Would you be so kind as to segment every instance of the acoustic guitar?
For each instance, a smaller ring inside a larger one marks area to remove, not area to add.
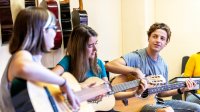
[[[68,100],[66,99],[66,95],[61,93],[59,86],[53,84],[49,84],[40,82],[33,82],[27,81],[27,91],[29,92],[24,93],[23,96],[21,96],[19,95],[17,99],[16,97],[14,98],[19,100],[16,102],[20,102],[20,99],[26,100],[24,101],[29,101],[31,102],[31,106],[28,105],[25,106],[30,108],[29,109],[35,112],[72,112]],[[94,87],[81,89],[81,86],[73,76],[68,73],[65,73],[61,76],[64,77],[66,79],[69,85],[72,89],[77,97],[78,97],[81,104],[79,112],[94,112],[94,111],[93,107],[89,104],[88,104],[87,100],[88,100],[95,97],[99,95],[105,94],[111,91],[111,90],[108,84],[104,83]],[[102,80],[96,77],[94,77],[89,79],[85,82],[81,84],[85,85],[89,83],[87,82],[92,82],[96,80],[98,80],[102,81]],[[27,99],[25,99],[25,96],[28,96]]]
[[[12,34],[13,26],[12,16],[10,6],[10,0],[0,0],[0,21],[1,27],[0,31],[1,29],[2,39],[2,44],[4,44],[8,43],[9,40]]]
[[[44,0],[40,3],[40,7],[41,6],[48,9],[49,10],[55,15],[56,19],[56,26],[58,27],[56,35],[54,41],[54,48],[53,48],[54,50],[60,48],[61,48],[62,42],[62,32],[60,23],[59,18],[60,20],[60,12],[59,8],[60,10],[59,6],[61,5],[57,5],[60,3],[56,0]]]
[[[139,86],[140,82],[140,79],[135,79],[137,80],[131,80],[121,83],[116,83],[117,81],[112,82],[111,91],[112,89],[112,91],[108,93],[109,94],[104,97],[103,97],[101,101],[95,102],[89,102],[96,111],[108,111],[112,109],[115,105],[116,101],[114,95],[115,93],[127,90],[131,88],[133,88]],[[165,84],[167,82],[165,81],[163,76],[149,76],[144,79],[146,79],[148,83],[155,85]],[[126,77],[126,75],[122,75],[115,78],[116,79],[119,81],[120,77]],[[103,82],[95,81],[97,84],[97,85],[102,83]]]
[[[73,28],[78,25],[81,24],[89,25],[88,24],[88,16],[86,10],[83,10],[83,4],[82,0],[79,0],[79,8],[74,8],[72,12],[72,18]]]
[[[129,98],[128,101],[128,105],[124,105],[122,101],[120,100],[116,100],[116,104],[115,105],[114,110],[125,112],[137,112],[141,111],[141,110],[144,106],[148,104],[149,105],[154,104],[156,103],[155,94],[156,93],[161,93],[161,92],[170,90],[177,89],[184,87],[186,87],[186,86],[185,82],[177,82],[179,83],[175,83],[164,85],[158,85],[154,87],[151,87],[145,90],[143,94],[142,93],[141,97],[137,97]],[[200,80],[196,80],[194,81],[198,84],[200,84]],[[126,78],[123,77],[122,80],[124,81]]]

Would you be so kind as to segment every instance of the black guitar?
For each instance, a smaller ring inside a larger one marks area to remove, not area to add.
[[[76,25],[83,24],[88,25],[88,16],[86,11],[84,10],[83,9],[83,4],[82,0],[79,0],[79,8],[78,9],[76,8],[73,9],[72,14],[72,19],[73,27],[78,26]]]
[[[65,49],[67,46],[68,40],[70,36],[72,29],[71,19],[70,4],[69,0],[65,0],[61,2],[60,0],[60,5],[61,19],[62,31],[63,35],[64,47]]]
[[[25,7],[34,6],[36,6],[36,1],[38,0],[34,1],[36,0],[25,0]]]
[[[0,21],[1,27],[0,31],[1,29],[2,39],[2,43],[4,44],[8,42],[12,34],[13,26],[12,16],[10,6],[10,0],[0,0]]]

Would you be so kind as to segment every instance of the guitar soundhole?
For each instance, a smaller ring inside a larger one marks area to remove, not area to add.
[[[141,96],[143,98],[149,97],[148,96],[148,91],[144,91]]]

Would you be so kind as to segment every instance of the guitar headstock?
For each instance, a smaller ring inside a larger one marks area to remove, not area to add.
[[[166,84],[166,79],[161,75],[149,75],[151,76],[147,76],[146,79],[148,83],[148,84],[155,85],[162,85]]]

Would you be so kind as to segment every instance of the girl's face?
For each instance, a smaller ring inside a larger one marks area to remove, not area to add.
[[[47,51],[52,50],[50,49],[54,47],[54,41],[56,34],[57,30],[57,26],[55,24],[51,23],[48,27],[44,29],[44,37],[47,49],[49,50]]]
[[[88,43],[87,44],[87,48],[86,46],[87,50],[87,51],[89,59],[94,59],[96,55],[97,49],[97,45],[96,47],[97,43],[97,37],[90,37]]]

